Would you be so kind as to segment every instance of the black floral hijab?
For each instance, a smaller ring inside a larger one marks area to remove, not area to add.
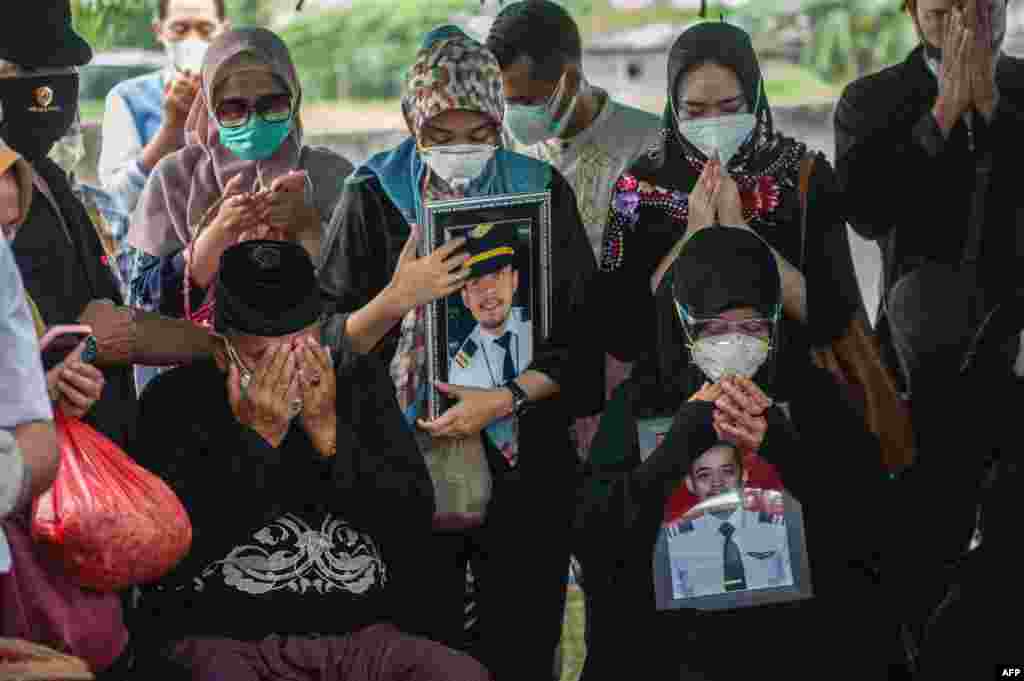
[[[733,70],[741,83],[748,105],[755,106],[756,125],[753,134],[730,162],[728,168],[739,186],[746,219],[752,228],[776,247],[780,247],[771,236],[772,229],[790,222],[794,214],[799,215],[798,180],[800,163],[807,151],[806,145],[775,131],[759,63],[749,35],[741,29],[724,21],[703,21],[684,31],[671,48],[668,61],[668,98],[663,117],[662,142],[637,160],[616,183],[601,262],[602,270],[616,270],[623,264],[623,232],[638,225],[643,210],[653,210],[668,217],[677,229],[673,242],[685,232],[688,215],[688,196],[707,161],[707,157],[679,133],[676,112],[679,108],[676,100],[679,81],[690,69],[712,60]]]

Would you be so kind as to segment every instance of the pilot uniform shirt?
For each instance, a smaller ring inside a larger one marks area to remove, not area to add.
[[[504,385],[503,372],[506,351],[496,342],[499,336],[494,336],[484,331],[478,323],[462,344],[450,363],[449,380],[450,384],[486,388],[496,388]],[[512,307],[505,330],[514,334],[509,346],[516,376],[520,374],[528,367],[532,357],[532,323],[525,319],[525,310],[521,307]]]
[[[724,520],[708,513],[683,524],[678,534],[670,541],[669,552],[672,570],[673,594],[675,599],[720,594],[724,593],[724,558],[726,540],[719,528],[728,520],[736,529],[732,538],[740,550],[747,590],[787,586],[793,584],[786,525],[778,515],[738,509]]]

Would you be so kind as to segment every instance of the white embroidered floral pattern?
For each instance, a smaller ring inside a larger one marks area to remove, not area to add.
[[[379,550],[371,538],[339,519],[328,514],[317,530],[293,514],[286,514],[252,535],[257,543],[236,547],[225,559],[212,563],[203,570],[202,579],[211,579],[219,574],[227,585],[249,594],[258,595],[281,590],[304,594],[311,590],[319,594],[342,590],[355,594],[365,594],[375,588],[381,588],[387,583],[387,571]]]

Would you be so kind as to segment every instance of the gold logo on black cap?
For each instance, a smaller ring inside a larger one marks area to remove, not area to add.
[[[254,249],[251,255],[252,259],[257,265],[263,269],[271,269],[279,267],[281,262],[281,255],[278,249],[270,246],[262,245]]]
[[[33,90],[33,98],[35,102],[34,106],[29,107],[28,111],[42,113],[56,111],[60,111],[61,107],[57,106],[53,106],[54,94],[53,89],[48,86],[42,86]]]

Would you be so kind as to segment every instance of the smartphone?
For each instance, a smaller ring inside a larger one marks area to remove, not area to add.
[[[92,328],[85,325],[57,325],[48,330],[40,341],[40,347],[44,357],[44,365],[49,367],[62,361],[84,341],[86,341],[86,345],[79,358],[81,362],[90,363],[96,359],[96,340],[91,336]]]

